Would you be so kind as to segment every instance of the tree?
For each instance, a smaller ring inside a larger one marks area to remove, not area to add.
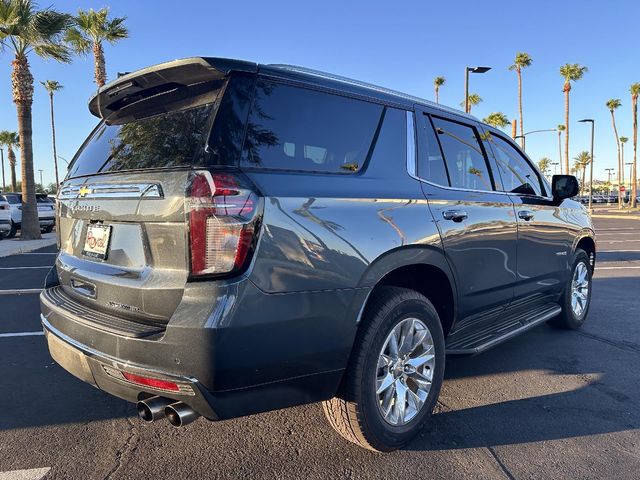
[[[614,111],[622,105],[620,99],[611,99],[606,102],[606,105],[609,110],[611,114],[612,123],[617,149],[618,173],[618,185],[622,185],[621,178],[621,171],[625,168],[621,163],[621,149],[616,126],[615,120],[615,116]],[[622,195],[618,195],[618,208],[622,208]]]
[[[510,124],[509,120],[504,113],[500,112],[493,112],[483,119],[483,123],[484,122],[496,128],[503,128]]]
[[[542,174],[546,176],[551,164],[551,159],[547,158],[548,157],[543,157],[543,158],[539,160],[537,164]]]
[[[629,139],[625,136],[620,136],[619,139],[620,144],[621,148],[621,159],[620,163],[623,171],[621,177],[623,186],[625,184],[624,171],[625,164],[624,157],[624,147],[625,143],[627,143]]]
[[[565,130],[566,128],[565,137],[565,171],[569,171],[569,96],[571,89],[571,82],[575,82],[581,79],[588,70],[586,66],[582,66],[578,64],[568,64],[568,63],[560,67],[560,74],[564,79],[563,91],[565,96]]]
[[[75,19],[76,25],[68,30],[66,40],[79,55],[86,55],[92,50],[94,59],[94,80],[99,89],[105,84],[107,79],[106,64],[103,47],[103,42],[115,43],[130,36],[128,30],[124,24],[126,17],[108,18],[109,9],[105,7],[97,11],[90,9],[86,11],[79,10]]]
[[[17,192],[16,165],[16,157],[14,152],[14,148],[19,148],[20,143],[18,133],[5,130],[0,132],[0,145],[1,145],[7,148],[7,154],[10,167],[11,187],[11,191]]]
[[[591,161],[591,157],[589,151],[581,151],[574,159],[575,163],[573,164],[577,174],[582,168],[582,175],[581,188],[584,193],[585,183],[586,168]]]
[[[435,99],[436,103],[439,103],[439,89],[445,84],[446,80],[446,78],[442,76],[436,76],[434,80]]]
[[[469,104],[469,112],[467,113],[471,113],[471,107],[477,105],[483,101],[481,97],[477,94],[476,93],[472,93],[471,95],[470,93],[468,98]],[[464,101],[459,104],[464,108],[465,104],[465,101]]]
[[[57,193],[58,188],[58,184],[54,183],[50,183],[46,188],[46,192],[51,195],[53,195]]]
[[[559,157],[559,163],[562,174],[563,166],[563,164],[562,159],[563,159],[562,155],[561,138],[562,132],[565,131],[565,125],[561,124],[557,126],[558,137]]]
[[[47,80],[44,82],[40,82],[48,92],[50,100],[50,114],[51,118],[52,138],[53,154],[54,162],[54,166],[56,185],[58,185],[59,181],[57,161],[56,140],[55,128],[54,111],[53,99],[54,93],[62,89],[63,87],[60,83],[54,80]]]
[[[508,69],[516,72],[518,83],[518,102],[520,125],[521,145],[524,149],[524,135],[523,120],[522,97],[522,77],[521,73],[523,68],[529,67],[532,63],[531,57],[527,53],[521,52],[517,52],[514,62]]]
[[[35,192],[32,141],[32,109],[34,86],[28,58],[29,53],[34,53],[41,58],[52,59],[62,62],[69,62],[71,57],[69,50],[62,40],[62,36],[72,22],[72,18],[51,8],[40,10],[36,3],[31,0],[0,0],[0,38],[5,49],[10,51],[14,56],[11,76],[13,100],[16,105],[21,154],[22,174],[22,211],[21,240],[41,239]]]
[[[631,186],[631,207],[634,208],[637,206],[637,106],[638,96],[640,93],[640,83],[635,83],[631,85],[630,90],[632,102],[633,135],[633,159],[632,172],[630,180]]]

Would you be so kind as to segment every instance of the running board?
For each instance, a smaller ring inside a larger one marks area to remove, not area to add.
[[[446,343],[446,355],[467,355],[480,353],[514,337],[558,315],[561,311],[561,307],[555,303],[546,305],[534,312],[529,311],[490,322],[481,329],[475,329],[469,332],[460,331],[450,335]]]

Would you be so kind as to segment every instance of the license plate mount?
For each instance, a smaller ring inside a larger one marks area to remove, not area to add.
[[[111,225],[93,224],[89,224],[87,229],[84,246],[82,253],[85,256],[101,260],[106,260],[108,255],[109,245],[111,234]]]

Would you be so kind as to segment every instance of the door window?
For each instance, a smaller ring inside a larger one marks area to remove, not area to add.
[[[431,124],[431,121],[427,115],[423,115],[425,133],[426,149],[420,150],[420,154],[418,162],[418,176],[423,179],[439,185],[448,186],[450,185],[446,170],[443,156],[434,130]]]
[[[437,136],[443,151],[451,186],[457,188],[491,191],[493,187],[492,181],[485,156],[475,128],[433,116],[433,122]]]
[[[539,175],[522,154],[517,149],[504,139],[492,134],[488,134],[488,140],[492,145],[498,167],[502,181],[504,191],[512,193],[520,194],[543,195],[544,191],[542,187]]]

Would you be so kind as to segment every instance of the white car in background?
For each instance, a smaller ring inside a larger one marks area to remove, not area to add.
[[[55,202],[45,194],[36,194],[38,213],[40,228],[43,233],[48,233],[53,230],[55,223]],[[8,202],[10,209],[10,215],[11,219],[10,230],[7,236],[10,238],[14,237],[17,231],[21,227],[22,215],[22,203],[21,194],[17,193],[4,193],[0,195],[0,201]]]
[[[11,212],[9,203],[3,200],[0,200],[0,239],[8,236],[11,230]]]

